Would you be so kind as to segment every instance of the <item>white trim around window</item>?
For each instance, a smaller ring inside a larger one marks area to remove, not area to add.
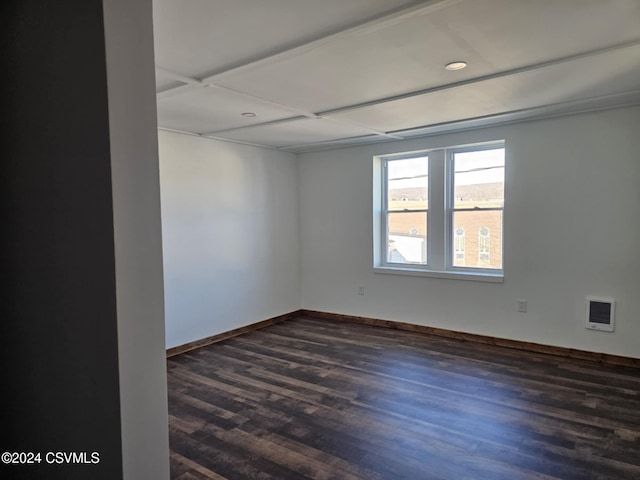
[[[410,152],[374,157],[373,214],[374,272],[378,273],[493,282],[502,282],[504,277],[503,260],[504,160],[505,142],[501,140],[480,144]],[[464,231],[464,237],[456,239],[456,231]]]

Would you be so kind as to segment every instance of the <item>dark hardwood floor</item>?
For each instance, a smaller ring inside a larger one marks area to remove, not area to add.
[[[168,359],[171,463],[172,479],[404,479],[507,480],[534,479],[640,479],[640,370],[484,345],[390,329],[304,317],[284,322]]]

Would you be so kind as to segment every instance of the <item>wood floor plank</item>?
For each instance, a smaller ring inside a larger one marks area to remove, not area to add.
[[[177,453],[172,451],[170,455],[171,465],[180,464],[185,466],[191,469],[174,478],[182,480],[193,479],[228,480],[223,477],[195,462]]]
[[[316,480],[471,479],[640,479],[640,371],[629,367],[620,367],[410,332],[302,316],[176,356],[168,359],[171,462],[172,479],[312,479]]]

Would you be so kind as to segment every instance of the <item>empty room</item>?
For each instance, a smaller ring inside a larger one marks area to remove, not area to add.
[[[0,417],[0,480],[400,480],[637,480],[640,470],[640,0],[65,0],[4,0],[0,13],[3,75],[2,104],[5,157],[2,163],[3,297],[0,326],[3,402]]]
[[[535,479],[640,478],[640,332],[638,268],[640,149],[640,1],[595,1],[260,1],[154,1],[154,17],[172,478],[375,479]]]

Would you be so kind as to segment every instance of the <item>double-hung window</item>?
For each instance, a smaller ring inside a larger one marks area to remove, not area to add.
[[[384,254],[386,263],[404,265],[427,265],[427,232],[428,224],[429,160],[428,155],[420,155],[416,157],[406,156],[398,158],[389,158],[385,160],[384,176],[385,188],[383,193],[382,220],[385,232],[385,250]]]
[[[503,223],[505,168],[505,147],[503,141],[477,145],[380,156],[374,159],[374,266],[379,272],[497,281],[503,278]]]

